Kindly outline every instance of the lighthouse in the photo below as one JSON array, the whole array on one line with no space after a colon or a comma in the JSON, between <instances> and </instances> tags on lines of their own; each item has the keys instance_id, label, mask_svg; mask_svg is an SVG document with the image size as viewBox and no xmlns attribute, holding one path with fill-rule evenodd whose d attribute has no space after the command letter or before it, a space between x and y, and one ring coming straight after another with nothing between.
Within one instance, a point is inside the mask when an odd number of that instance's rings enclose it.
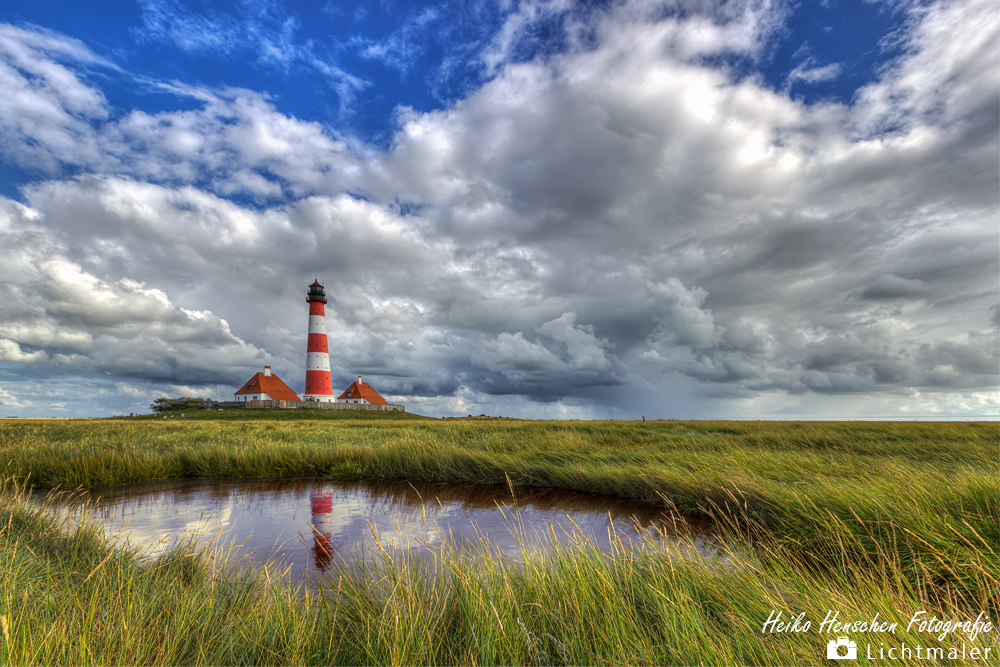
<instances>
[{"instance_id":1,"label":"lighthouse","mask_svg":"<svg viewBox=\"0 0 1000 667\"><path fill-rule=\"evenodd\" d=\"M324 287L316 280L309 288L306 300L309 306L306 377L303 399L325 402L334 402L331 377L325 318L325 306L327 302Z\"/></svg>"}]
</instances>

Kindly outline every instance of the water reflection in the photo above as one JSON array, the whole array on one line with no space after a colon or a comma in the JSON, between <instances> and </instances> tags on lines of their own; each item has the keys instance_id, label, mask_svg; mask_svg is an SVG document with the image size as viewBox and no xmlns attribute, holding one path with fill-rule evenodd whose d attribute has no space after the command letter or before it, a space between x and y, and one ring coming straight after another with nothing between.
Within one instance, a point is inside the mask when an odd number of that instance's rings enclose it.
<instances>
[{"instance_id":1,"label":"water reflection","mask_svg":"<svg viewBox=\"0 0 1000 667\"><path fill-rule=\"evenodd\" d=\"M231 556L280 563L297 580L307 580L317 572L328 571L334 558L361 559L378 545L396 555L425 556L446 541L457 547L488 541L498 552L516 560L522 555L522 546L538 534L566 541L582 535L604 550L617 538L628 544L644 529L654 526L670 531L670 521L659 507L588 494L537 489L520 491L513 497L508 489L487 486L357 482L286 478L246 480L174 480L88 490L67 498L54 495L50 500L66 511L78 512L82 502L87 503L89 517L122 540L155 555L185 535L203 545L221 544ZM39 502L47 495L40 491L35 497Z\"/></svg>"},{"instance_id":2,"label":"water reflection","mask_svg":"<svg viewBox=\"0 0 1000 667\"><path fill-rule=\"evenodd\" d=\"M312 527L314 531L314 537L312 551L316 569L320 572L325 572L330 564L333 552L333 544L332 533L328 530L327 519L333 512L333 492L320 490L313 487L310 491L310 503L312 514Z\"/></svg>"}]
</instances>

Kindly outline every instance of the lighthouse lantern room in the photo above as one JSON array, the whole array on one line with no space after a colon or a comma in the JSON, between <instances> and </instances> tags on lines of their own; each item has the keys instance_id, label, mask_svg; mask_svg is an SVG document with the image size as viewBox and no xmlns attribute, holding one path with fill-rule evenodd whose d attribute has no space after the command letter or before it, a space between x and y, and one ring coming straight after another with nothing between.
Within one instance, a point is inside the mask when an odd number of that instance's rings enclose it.
<instances>
[{"instance_id":1,"label":"lighthouse lantern room","mask_svg":"<svg viewBox=\"0 0 1000 667\"><path fill-rule=\"evenodd\" d=\"M328 342L325 319L325 305L327 301L324 288L317 280L309 287L306 301L309 305L309 313L305 391L303 396L304 400L327 402L334 402L329 359Z\"/></svg>"}]
</instances>

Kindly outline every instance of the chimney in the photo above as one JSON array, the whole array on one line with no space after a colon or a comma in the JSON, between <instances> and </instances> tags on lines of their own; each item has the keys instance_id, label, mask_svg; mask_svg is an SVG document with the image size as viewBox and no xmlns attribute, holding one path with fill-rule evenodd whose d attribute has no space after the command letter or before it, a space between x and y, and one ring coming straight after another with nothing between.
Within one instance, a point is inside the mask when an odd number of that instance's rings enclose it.
<instances>
[{"instance_id":1,"label":"chimney","mask_svg":"<svg viewBox=\"0 0 1000 667\"><path fill-rule=\"evenodd\" d=\"M362 376L359 375L358 378L357 383L359 386L363 384L362 380Z\"/></svg>"},{"instance_id":2,"label":"chimney","mask_svg":"<svg viewBox=\"0 0 1000 667\"><path fill-rule=\"evenodd\" d=\"M269 366L264 366L264 376L271 376L271 367Z\"/></svg>"}]
</instances>

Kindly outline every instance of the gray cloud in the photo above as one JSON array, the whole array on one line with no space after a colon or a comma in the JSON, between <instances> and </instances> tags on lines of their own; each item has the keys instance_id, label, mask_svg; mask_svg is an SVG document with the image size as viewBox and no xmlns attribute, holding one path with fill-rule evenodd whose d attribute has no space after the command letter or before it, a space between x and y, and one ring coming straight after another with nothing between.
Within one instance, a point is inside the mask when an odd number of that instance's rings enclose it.
<instances>
[{"instance_id":1,"label":"gray cloud","mask_svg":"<svg viewBox=\"0 0 1000 667\"><path fill-rule=\"evenodd\" d=\"M491 339L481 341L471 360L487 369L498 372L510 382L491 386L490 393L533 394L563 396L576 394L582 389L623 384L627 369L607 350L611 346L608 340L596 337L594 326L577 324L577 314L568 312L557 318L544 323L534 330L542 336L530 342L521 332L510 333L504 332Z\"/></svg>"},{"instance_id":2,"label":"gray cloud","mask_svg":"<svg viewBox=\"0 0 1000 667\"><path fill-rule=\"evenodd\" d=\"M0 297L6 317L0 327L0 352L5 360L29 364L45 363L55 367L89 369L115 376L178 382L238 381L238 368L265 358L265 354L232 334L226 322L206 311L189 310L175 306L163 292L128 279L109 283L83 271L79 266L60 258L39 258L21 284L7 284ZM30 302L33 307L25 308L24 301Z\"/></svg>"},{"instance_id":3,"label":"gray cloud","mask_svg":"<svg viewBox=\"0 0 1000 667\"><path fill-rule=\"evenodd\" d=\"M861 294L862 298L877 300L888 300L902 298L917 298L926 294L928 290L925 284L920 280L908 280L890 273L881 275L864 288Z\"/></svg>"}]
</instances>

